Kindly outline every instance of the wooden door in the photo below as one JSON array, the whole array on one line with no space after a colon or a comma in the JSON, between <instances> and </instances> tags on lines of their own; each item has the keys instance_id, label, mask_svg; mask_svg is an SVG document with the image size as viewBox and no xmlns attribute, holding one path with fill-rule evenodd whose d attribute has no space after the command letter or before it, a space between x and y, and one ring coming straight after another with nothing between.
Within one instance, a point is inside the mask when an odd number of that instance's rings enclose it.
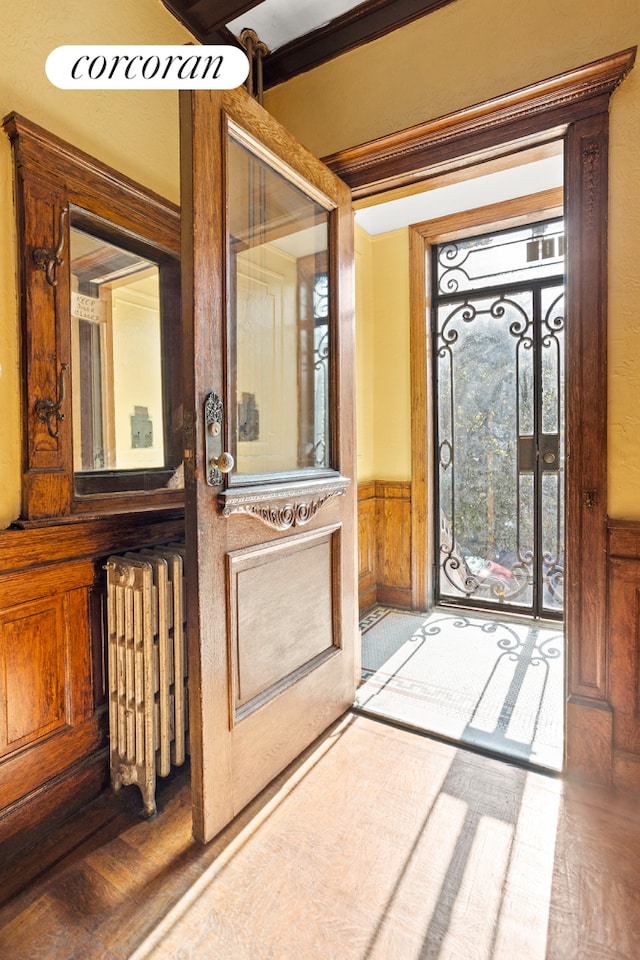
<instances>
[{"instance_id":1,"label":"wooden door","mask_svg":"<svg viewBox=\"0 0 640 960\"><path fill-rule=\"evenodd\" d=\"M225 91L184 92L181 101L183 236L183 282L186 371L185 412L185 472L189 571L187 583L194 836L207 842L353 702L358 668L357 620L354 350L352 221L349 189L300 145L243 90Z\"/></svg>"}]
</instances>

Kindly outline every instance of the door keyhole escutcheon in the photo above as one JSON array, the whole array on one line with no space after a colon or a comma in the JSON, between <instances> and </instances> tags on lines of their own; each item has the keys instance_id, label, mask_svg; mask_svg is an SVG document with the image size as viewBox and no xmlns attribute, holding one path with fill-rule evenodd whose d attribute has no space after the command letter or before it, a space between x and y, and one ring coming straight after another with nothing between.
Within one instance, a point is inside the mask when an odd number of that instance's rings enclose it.
<instances>
[{"instance_id":1,"label":"door keyhole escutcheon","mask_svg":"<svg viewBox=\"0 0 640 960\"><path fill-rule=\"evenodd\" d=\"M204 408L205 438L206 472L206 481L209 486L220 486L223 482L223 474L229 473L235 465L234 457L222 449L222 428L224 411L222 401L218 395L212 392L206 397Z\"/></svg>"}]
</instances>

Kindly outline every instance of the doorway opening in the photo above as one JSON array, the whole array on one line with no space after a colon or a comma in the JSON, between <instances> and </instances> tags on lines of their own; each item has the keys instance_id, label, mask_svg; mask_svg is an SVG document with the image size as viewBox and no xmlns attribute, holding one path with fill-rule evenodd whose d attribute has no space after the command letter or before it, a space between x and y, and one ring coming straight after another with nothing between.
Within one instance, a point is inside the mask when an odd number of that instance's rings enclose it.
<instances>
[{"instance_id":1,"label":"doorway opening","mask_svg":"<svg viewBox=\"0 0 640 960\"><path fill-rule=\"evenodd\" d=\"M565 324L564 227L560 218L432 245L431 281L433 364L434 509L435 603L521 613L530 617L560 619L563 611L564 565L564 336Z\"/></svg>"},{"instance_id":2,"label":"doorway opening","mask_svg":"<svg viewBox=\"0 0 640 960\"><path fill-rule=\"evenodd\" d=\"M425 449L421 461L427 464L427 555L414 564L427 569L427 603L416 612L377 606L362 620L363 679L355 709L538 768L561 771L564 751L564 442L565 290L562 144L557 142L485 177L481 165L453 186L431 191L429 201L441 216L409 225L412 308L425 328L426 395L420 405L412 394L412 411L421 406L422 432L413 429ZM437 205L444 192L466 191L467 209L452 214ZM473 207L474 195L495 202Z\"/></svg>"}]
</instances>

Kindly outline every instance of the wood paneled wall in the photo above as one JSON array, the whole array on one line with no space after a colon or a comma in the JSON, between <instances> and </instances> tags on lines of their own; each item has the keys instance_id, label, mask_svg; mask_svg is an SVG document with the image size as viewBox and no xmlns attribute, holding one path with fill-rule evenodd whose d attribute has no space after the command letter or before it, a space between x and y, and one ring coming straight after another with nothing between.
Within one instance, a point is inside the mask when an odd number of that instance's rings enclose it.
<instances>
[{"instance_id":1,"label":"wood paneled wall","mask_svg":"<svg viewBox=\"0 0 640 960\"><path fill-rule=\"evenodd\" d=\"M608 638L609 662L609 697L612 713L612 779L615 786L640 789L640 522L609 521L609 615Z\"/></svg>"},{"instance_id":2,"label":"wood paneled wall","mask_svg":"<svg viewBox=\"0 0 640 960\"><path fill-rule=\"evenodd\" d=\"M407 481L385 481L377 480L364 482L358 485L358 520L359 604L361 614L377 602L399 607L412 608L411 563L411 483Z\"/></svg>"},{"instance_id":3,"label":"wood paneled wall","mask_svg":"<svg viewBox=\"0 0 640 960\"><path fill-rule=\"evenodd\" d=\"M103 624L104 560L109 554L183 535L184 525L182 510L174 510L32 526L0 532L0 865L27 842L32 842L54 822L70 814L97 795L107 782L108 766Z\"/></svg>"},{"instance_id":4,"label":"wood paneled wall","mask_svg":"<svg viewBox=\"0 0 640 960\"><path fill-rule=\"evenodd\" d=\"M180 536L184 530L181 510L157 514L118 516L0 532L0 864L21 847L94 797L107 782L108 772L102 608L104 558L111 553ZM607 683L611 738L601 744L603 766L611 760L611 779L615 786L640 789L640 522L609 521ZM411 486L410 482L372 481L359 484L359 591L361 612L378 602L411 608Z\"/></svg>"}]
</instances>

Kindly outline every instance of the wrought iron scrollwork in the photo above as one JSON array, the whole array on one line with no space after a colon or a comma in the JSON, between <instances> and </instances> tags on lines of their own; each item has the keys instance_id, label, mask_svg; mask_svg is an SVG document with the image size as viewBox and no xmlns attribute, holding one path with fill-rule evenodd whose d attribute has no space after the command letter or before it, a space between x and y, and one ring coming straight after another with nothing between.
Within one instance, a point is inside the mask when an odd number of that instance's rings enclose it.
<instances>
[{"instance_id":1,"label":"wrought iron scrollwork","mask_svg":"<svg viewBox=\"0 0 640 960\"><path fill-rule=\"evenodd\" d=\"M553 251L539 269L523 256L526 235L521 229L437 246L433 262L433 349L436 391L436 454L440 535L437 548L439 597L449 602L463 598L477 606L510 604L521 609L537 608L554 615L562 609L564 562L563 539L563 417L564 293L561 270L561 224L549 222L540 228Z\"/></svg>"}]
</instances>

